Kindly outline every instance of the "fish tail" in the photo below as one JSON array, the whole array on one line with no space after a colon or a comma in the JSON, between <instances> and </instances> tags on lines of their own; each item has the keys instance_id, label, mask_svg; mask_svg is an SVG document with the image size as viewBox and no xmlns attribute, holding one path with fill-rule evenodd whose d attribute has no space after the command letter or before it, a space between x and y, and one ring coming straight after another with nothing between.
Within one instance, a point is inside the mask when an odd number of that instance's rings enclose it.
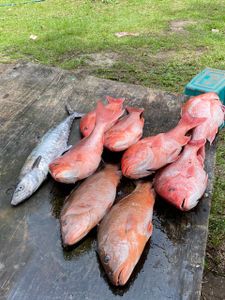
<instances>
[{"instance_id":1,"label":"fish tail","mask_svg":"<svg viewBox=\"0 0 225 300\"><path fill-rule=\"evenodd\" d=\"M178 124L179 125L183 127L187 128L187 130L189 130L196 127L197 126L201 124L207 120L207 118L204 118L192 117L190 113L189 112L185 112L180 120Z\"/></svg>"},{"instance_id":2,"label":"fish tail","mask_svg":"<svg viewBox=\"0 0 225 300\"><path fill-rule=\"evenodd\" d=\"M113 171L118 177L120 180L122 176L122 172L123 171L119 170L119 164L106 164L105 166L105 170L107 170L111 172Z\"/></svg>"},{"instance_id":3,"label":"fish tail","mask_svg":"<svg viewBox=\"0 0 225 300\"><path fill-rule=\"evenodd\" d=\"M124 112L125 111L121 108L123 107L115 107L112 109L110 109L103 105L103 104L100 100L97 104L96 113L96 126L100 125L104 127L104 131L106 131L114 125L115 123Z\"/></svg>"},{"instance_id":4,"label":"fish tail","mask_svg":"<svg viewBox=\"0 0 225 300\"><path fill-rule=\"evenodd\" d=\"M127 110L129 114L134 113L132 112L139 113L140 115L144 112L144 108L138 108L134 107L126 106L126 110Z\"/></svg>"},{"instance_id":5,"label":"fish tail","mask_svg":"<svg viewBox=\"0 0 225 300\"><path fill-rule=\"evenodd\" d=\"M125 100L124 98L114 98L110 96L106 96L106 100L107 100L109 104L117 104L115 105L119 104L117 105L122 105Z\"/></svg>"},{"instance_id":6,"label":"fish tail","mask_svg":"<svg viewBox=\"0 0 225 300\"><path fill-rule=\"evenodd\" d=\"M143 179L137 179L139 180L135 180L134 183L136 185L136 189L152 189L153 185L154 184L150 181L146 179L147 180Z\"/></svg>"},{"instance_id":7,"label":"fish tail","mask_svg":"<svg viewBox=\"0 0 225 300\"><path fill-rule=\"evenodd\" d=\"M69 103L68 102L65 106L65 109L68 114L69 115L73 116L75 118L80 118L84 116L85 115L84 113L76 112L73 110Z\"/></svg>"},{"instance_id":8,"label":"fish tail","mask_svg":"<svg viewBox=\"0 0 225 300\"><path fill-rule=\"evenodd\" d=\"M206 139L201 139L197 140L190 140L188 144L185 146L184 151L185 152L187 153L191 151L191 153L197 153L199 159L202 165L204 164L205 156L205 149Z\"/></svg>"}]
</instances>

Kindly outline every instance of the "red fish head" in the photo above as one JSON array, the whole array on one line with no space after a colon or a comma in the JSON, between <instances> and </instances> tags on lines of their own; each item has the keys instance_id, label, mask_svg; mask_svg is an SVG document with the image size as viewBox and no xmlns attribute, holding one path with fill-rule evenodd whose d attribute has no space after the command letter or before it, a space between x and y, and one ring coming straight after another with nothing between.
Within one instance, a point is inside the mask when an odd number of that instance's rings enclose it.
<instances>
[{"instance_id":1,"label":"red fish head","mask_svg":"<svg viewBox=\"0 0 225 300\"><path fill-rule=\"evenodd\" d=\"M112 250L111 248L109 252L99 251L99 255L110 280L113 284L117 286L126 284L133 270L134 265L135 263L132 259L129 254L130 252L130 245L128 241L123 240L119 244L118 241L114 241L116 242L111 244Z\"/></svg>"},{"instance_id":2,"label":"red fish head","mask_svg":"<svg viewBox=\"0 0 225 300\"><path fill-rule=\"evenodd\" d=\"M74 168L73 165L69 164L70 163L65 163L54 161L49 166L49 170L52 176L56 181L69 184L75 183L78 179L77 168Z\"/></svg>"},{"instance_id":3,"label":"red fish head","mask_svg":"<svg viewBox=\"0 0 225 300\"><path fill-rule=\"evenodd\" d=\"M160 191L161 196L167 200L168 202L176 207L180 210L184 211L188 211L195 207L198 203L202 195L201 191L198 189L196 189L192 183L188 184L185 180L182 184L182 180L181 179L177 181L177 184L174 180L172 183L169 181L164 184L163 185L162 191Z\"/></svg>"},{"instance_id":4,"label":"red fish head","mask_svg":"<svg viewBox=\"0 0 225 300\"><path fill-rule=\"evenodd\" d=\"M151 150L147 145L140 143L136 143L136 144L130 147L124 154L122 158L121 164L122 170L123 175L129 178L137 179L140 178L145 177L153 173L153 171L149 169L149 167L154 159L154 156Z\"/></svg>"}]
</instances>

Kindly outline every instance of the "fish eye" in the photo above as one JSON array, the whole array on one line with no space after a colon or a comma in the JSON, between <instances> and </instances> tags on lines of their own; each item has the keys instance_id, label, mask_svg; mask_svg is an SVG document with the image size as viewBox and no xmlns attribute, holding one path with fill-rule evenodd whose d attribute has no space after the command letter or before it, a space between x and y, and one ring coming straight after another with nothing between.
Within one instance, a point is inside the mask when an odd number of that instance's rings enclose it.
<instances>
[{"instance_id":1,"label":"fish eye","mask_svg":"<svg viewBox=\"0 0 225 300\"><path fill-rule=\"evenodd\" d=\"M24 188L23 184L22 186L21 184L19 187L18 185L17 191L22 191Z\"/></svg>"},{"instance_id":2,"label":"fish eye","mask_svg":"<svg viewBox=\"0 0 225 300\"><path fill-rule=\"evenodd\" d=\"M104 263L106 263L107 264L110 260L110 256L109 255L105 255L104 258Z\"/></svg>"}]
</instances>

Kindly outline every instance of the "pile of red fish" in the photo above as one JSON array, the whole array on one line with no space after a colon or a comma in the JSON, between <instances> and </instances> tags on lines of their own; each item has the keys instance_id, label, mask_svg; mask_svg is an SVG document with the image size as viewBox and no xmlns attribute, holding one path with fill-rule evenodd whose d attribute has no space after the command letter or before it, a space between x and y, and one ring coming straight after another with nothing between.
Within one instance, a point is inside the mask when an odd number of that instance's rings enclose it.
<instances>
[{"instance_id":1,"label":"pile of red fish","mask_svg":"<svg viewBox=\"0 0 225 300\"><path fill-rule=\"evenodd\" d=\"M115 99L107 96L108 104L104 105L100 100L97 104L96 109L83 116L80 122L80 130L84 137L61 156L53 160L48 167L53 178L59 182L71 184L79 180L85 179L66 199L60 216L61 232L64 245L73 245L82 239L93 228L99 224L97 237L98 243L98 252L104 268L111 282L115 285L124 285L128 280L143 251L146 244L152 233L153 227L152 222L153 208L155 200L155 192L168 202L183 211L187 211L195 207L204 193L207 186L208 175L204 169L205 151L205 145L207 140L212 143L217 133L219 127L224 121L224 108L216 93L207 93L192 98L183 105L180 120L176 127L167 132L148 137L142 138L144 123L143 108L126 107L127 113L124 117L123 99ZM113 206L116 196L116 190L122 175L131 179L138 179L135 190ZM95 173L100 163L104 147L114 152L124 151L121 162L121 172L118 165L106 164L104 168ZM144 178L155 173L154 179Z\"/></svg>"},{"instance_id":2,"label":"pile of red fish","mask_svg":"<svg viewBox=\"0 0 225 300\"><path fill-rule=\"evenodd\" d=\"M182 108L181 118L176 127L167 132L141 139L144 125L143 109L131 107L126 107L128 114L120 118L123 113L123 100L107 98L109 103L105 106L99 101L96 109L83 117L80 123L80 130L85 137L62 156L53 161L49 167L52 177L59 182L72 183L88 177L82 184L69 195L61 212L61 226L62 238L65 245L72 245L80 240L95 226L100 223L98 230L98 253L109 278L114 285L124 285L129 278L144 249L145 245L152 233L152 218L155 195L153 188L164 199L181 210L186 211L195 207L206 189L208 176L204 169L205 149L206 140L212 143L220 126L224 120L224 109L216 93L207 93L190 99ZM145 177L156 172L153 184L148 180L138 181L137 185L135 190L112 207L116 194L116 189L122 174L127 177L133 179L139 179ZM122 157L121 165L122 173L116 165L106 165L104 169L94 174L100 162L104 146L112 151L125 151ZM185 135L192 130L190 136Z\"/></svg>"}]
</instances>

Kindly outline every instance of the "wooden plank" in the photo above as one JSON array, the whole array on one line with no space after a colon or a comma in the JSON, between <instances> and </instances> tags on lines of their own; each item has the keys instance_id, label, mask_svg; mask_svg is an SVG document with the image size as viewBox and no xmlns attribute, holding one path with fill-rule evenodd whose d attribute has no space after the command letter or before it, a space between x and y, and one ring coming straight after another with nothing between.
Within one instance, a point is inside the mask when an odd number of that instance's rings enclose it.
<instances>
[{"instance_id":1,"label":"wooden plank","mask_svg":"<svg viewBox=\"0 0 225 300\"><path fill-rule=\"evenodd\" d=\"M200 299L201 283L211 197L215 152L215 145L207 149L206 169L209 174L209 182L206 194L198 206L190 213L181 213L158 199L154 214L154 232L128 284L122 288L115 288L110 285L100 264L96 252L96 230L94 230L77 246L68 250L62 249L58 220L59 212L65 197L72 188L54 182L50 177L37 192L25 203L15 208L10 207L11 197L17 181L17 177L25 159L43 133L63 119L66 114L63 106L68 102L76 111L88 111L93 108L99 98L104 99L106 95L126 98L126 104L141 106L145 108L145 136L168 130L177 123L183 96L149 89L143 87L90 77L78 78L71 72L27 63L23 63L6 69L2 74L0 80L1 125L0 130L1 147L0 154L0 299L78 299L105 300L115 299L121 296L126 299ZM75 120L71 136L71 144L80 139L78 124ZM132 183L124 179L118 194L125 194L131 189Z\"/></svg>"}]
</instances>

